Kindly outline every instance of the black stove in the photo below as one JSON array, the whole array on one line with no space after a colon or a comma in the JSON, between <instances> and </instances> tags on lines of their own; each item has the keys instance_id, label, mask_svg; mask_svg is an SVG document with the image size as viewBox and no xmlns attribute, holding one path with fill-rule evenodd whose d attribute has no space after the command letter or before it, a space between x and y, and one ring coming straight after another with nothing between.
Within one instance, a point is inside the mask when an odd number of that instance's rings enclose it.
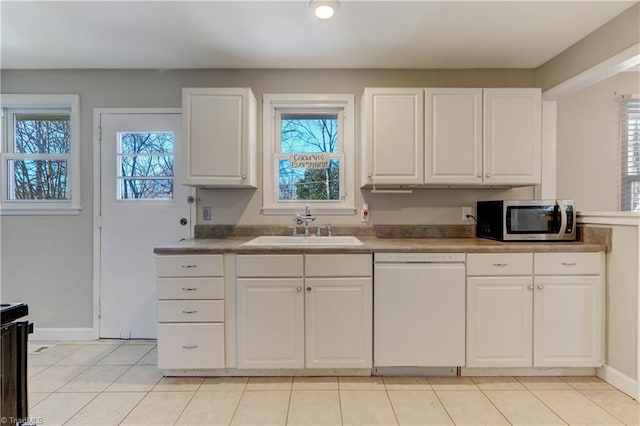
<instances>
[{"instance_id":1,"label":"black stove","mask_svg":"<svg viewBox=\"0 0 640 426\"><path fill-rule=\"evenodd\" d=\"M14 321L20 318L28 315L28 305L22 302L17 302L13 303L4 303L0 304L0 322L2 326L6 324Z\"/></svg>"},{"instance_id":2,"label":"black stove","mask_svg":"<svg viewBox=\"0 0 640 426\"><path fill-rule=\"evenodd\" d=\"M0 393L2 397L0 407L0 423L6 424L29 425L28 413L27 370L27 352L28 334L33 333L33 324L20 318L27 316L29 312L27 304L20 302L15 303L4 303L0 305L0 328L1 332L0 351Z\"/></svg>"}]
</instances>

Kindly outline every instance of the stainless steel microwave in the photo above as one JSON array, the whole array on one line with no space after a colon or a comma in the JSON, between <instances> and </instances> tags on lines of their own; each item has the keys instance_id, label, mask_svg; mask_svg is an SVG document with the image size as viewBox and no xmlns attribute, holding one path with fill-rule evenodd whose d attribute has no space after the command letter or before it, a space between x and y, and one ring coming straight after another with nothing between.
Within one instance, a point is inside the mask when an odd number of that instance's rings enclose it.
<instances>
[{"instance_id":1,"label":"stainless steel microwave","mask_svg":"<svg viewBox=\"0 0 640 426\"><path fill-rule=\"evenodd\" d=\"M499 201L477 201L476 217L477 221L476 232L477 237L486 238L502 241L569 241L576 240L576 214L573 200L501 200Z\"/></svg>"}]
</instances>

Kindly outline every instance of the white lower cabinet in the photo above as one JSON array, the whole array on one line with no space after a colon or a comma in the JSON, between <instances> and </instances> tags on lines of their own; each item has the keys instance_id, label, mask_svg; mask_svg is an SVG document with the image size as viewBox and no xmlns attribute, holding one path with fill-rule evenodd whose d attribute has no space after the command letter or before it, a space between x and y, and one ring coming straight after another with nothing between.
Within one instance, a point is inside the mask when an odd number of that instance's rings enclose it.
<instances>
[{"instance_id":1,"label":"white lower cabinet","mask_svg":"<svg viewBox=\"0 0 640 426\"><path fill-rule=\"evenodd\" d=\"M533 292L529 289L532 284L532 277L512 277L467 277L467 367L526 367L531 366L532 345L532 324Z\"/></svg>"},{"instance_id":2,"label":"white lower cabinet","mask_svg":"<svg viewBox=\"0 0 640 426\"><path fill-rule=\"evenodd\" d=\"M217 369L225 367L225 360L223 262L223 255L160 255L156 257L158 282L158 368L162 370L203 369Z\"/></svg>"},{"instance_id":3,"label":"white lower cabinet","mask_svg":"<svg viewBox=\"0 0 640 426\"><path fill-rule=\"evenodd\" d=\"M237 283L237 328L238 350L238 368L304 368L304 315L303 280L299 278L238 278Z\"/></svg>"},{"instance_id":4,"label":"white lower cabinet","mask_svg":"<svg viewBox=\"0 0 640 426\"><path fill-rule=\"evenodd\" d=\"M603 271L604 253L524 253L520 254L468 254L467 278L467 367L600 367L603 363L602 339L603 321ZM528 255L532 263L523 262Z\"/></svg>"},{"instance_id":5,"label":"white lower cabinet","mask_svg":"<svg viewBox=\"0 0 640 426\"><path fill-rule=\"evenodd\" d=\"M251 369L298 368L371 368L372 300L371 255L237 255L237 309L238 368ZM301 273L303 261L309 274L318 276L305 276ZM257 264L260 268L261 277L255 277ZM332 276L337 270L342 276Z\"/></svg>"}]
</instances>

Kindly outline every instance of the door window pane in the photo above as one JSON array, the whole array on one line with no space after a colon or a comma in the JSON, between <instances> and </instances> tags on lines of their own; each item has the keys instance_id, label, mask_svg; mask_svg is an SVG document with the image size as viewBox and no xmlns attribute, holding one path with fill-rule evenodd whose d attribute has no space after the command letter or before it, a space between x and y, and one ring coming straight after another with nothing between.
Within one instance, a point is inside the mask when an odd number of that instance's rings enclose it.
<instances>
[{"instance_id":1,"label":"door window pane","mask_svg":"<svg viewBox=\"0 0 640 426\"><path fill-rule=\"evenodd\" d=\"M117 192L119 200L146 199L173 199L174 134L169 132L147 133L139 132L119 133L119 139L117 157Z\"/></svg>"}]
</instances>

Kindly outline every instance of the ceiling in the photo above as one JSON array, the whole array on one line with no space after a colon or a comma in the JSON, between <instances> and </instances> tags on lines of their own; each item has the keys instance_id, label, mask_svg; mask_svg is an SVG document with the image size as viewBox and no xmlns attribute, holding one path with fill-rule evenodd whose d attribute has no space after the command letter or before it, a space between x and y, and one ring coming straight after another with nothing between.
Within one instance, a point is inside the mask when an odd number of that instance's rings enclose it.
<instances>
[{"instance_id":1,"label":"ceiling","mask_svg":"<svg viewBox=\"0 0 640 426\"><path fill-rule=\"evenodd\" d=\"M414 69L443 68L536 68L630 7L635 2L599 1L374 1L342 0L336 16L328 22L322 22L312 17L308 0L272 1L81 1L43 2L2 0L0 4L1 22L1 66L5 69L60 68L140 68L161 69L184 68L391 68Z\"/></svg>"}]
</instances>

